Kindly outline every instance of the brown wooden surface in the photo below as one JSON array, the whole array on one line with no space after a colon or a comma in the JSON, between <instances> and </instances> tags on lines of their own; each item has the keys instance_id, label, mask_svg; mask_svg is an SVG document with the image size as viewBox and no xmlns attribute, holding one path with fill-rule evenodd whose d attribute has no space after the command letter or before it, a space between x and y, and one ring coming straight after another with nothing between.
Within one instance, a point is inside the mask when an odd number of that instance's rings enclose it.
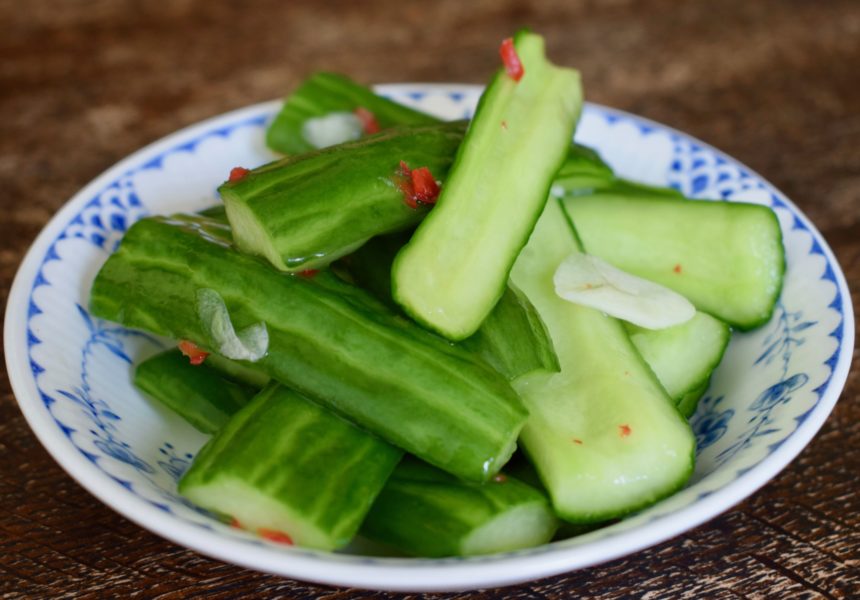
<instances>
[{"instance_id":1,"label":"brown wooden surface","mask_svg":"<svg viewBox=\"0 0 860 600\"><path fill-rule=\"evenodd\" d=\"M66 199L103 170L141 146L192 122L241 106L281 95L304 75L319 68L346 72L365 82L427 81L482 82L496 63L495 44L522 24L546 34L552 57L582 69L588 98L659 120L708 141L762 173L806 211L832 245L854 291L860 290L860 3L854 0L828 2L688 1L546 1L538 3L457 0L442 2L268 2L0 0L0 273L3 304L16 267L39 230ZM840 402L814 441L789 468L754 496L726 514L667 543L605 565L502 590L486 590L485 597L704 597L860 598L860 388L856 364ZM326 588L264 575L208 559L145 532L100 504L58 468L30 432L3 377L0 404L0 597L217 597L397 597L393 595Z\"/></svg>"}]
</instances>

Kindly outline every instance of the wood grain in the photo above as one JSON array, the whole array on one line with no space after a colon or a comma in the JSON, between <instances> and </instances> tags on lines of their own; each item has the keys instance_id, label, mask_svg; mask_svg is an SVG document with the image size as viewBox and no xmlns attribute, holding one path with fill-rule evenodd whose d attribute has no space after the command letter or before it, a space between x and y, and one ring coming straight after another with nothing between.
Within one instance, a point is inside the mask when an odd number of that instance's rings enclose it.
<instances>
[{"instance_id":1,"label":"wood grain","mask_svg":"<svg viewBox=\"0 0 860 600\"><path fill-rule=\"evenodd\" d=\"M860 5L854 0L821 2L785 1L564 1L316 2L108 1L0 0L0 203L0 271L3 306L16 268L34 236L66 199L104 169L139 147L194 121L282 94L309 72L321 68L346 72L366 82L415 81L482 82L497 61L493 45L522 24L546 34L552 57L581 68L589 99L656 119L708 141L759 171L799 204L831 243L854 291L860 287ZM839 404L811 445L774 481L730 512L672 541L604 565L507 589L446 596L452 598L860 598L860 385L855 351L854 368ZM0 402L0 595L4 598L188 598L192 597L397 598L396 594L332 589L260 574L202 557L148 533L103 506L61 471L29 432L4 377Z\"/></svg>"}]
</instances>

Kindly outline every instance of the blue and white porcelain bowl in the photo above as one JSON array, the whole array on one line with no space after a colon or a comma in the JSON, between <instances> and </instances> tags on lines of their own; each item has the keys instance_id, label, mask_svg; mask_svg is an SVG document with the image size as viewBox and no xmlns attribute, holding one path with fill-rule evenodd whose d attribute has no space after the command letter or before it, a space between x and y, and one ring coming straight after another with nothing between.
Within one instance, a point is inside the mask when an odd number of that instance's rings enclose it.
<instances>
[{"instance_id":1,"label":"blue and white porcelain bowl","mask_svg":"<svg viewBox=\"0 0 860 600\"><path fill-rule=\"evenodd\" d=\"M337 554L273 545L215 521L176 494L176 482L206 438L178 418L141 396L131 385L132 365L170 342L96 319L86 311L91 280L131 223L145 215L199 209L215 203L216 187L235 165L254 166L274 158L264 146L264 126L279 106L275 101L245 108L182 130L128 157L92 182L66 204L41 233L22 264L9 298L5 324L5 349L9 375L22 410L36 435L61 466L85 488L124 516L159 535L216 558L263 571L328 584L395 590L449 590L504 585L584 567L635 552L688 530L728 509L758 489L791 461L812 438L834 406L847 377L853 345L854 319L844 277L828 246L806 217L768 182L729 157L682 133L628 114L593 105L586 106L576 139L597 149L620 175L652 184L672 185L692 197L760 203L774 208L782 226L788 264L783 295L769 324L752 333L736 334L692 422L698 441L697 469L688 486L662 502L623 521L582 536L528 550L475 558L430 560L363 556L357 547ZM379 90L397 101L452 119L470 116L481 89L458 85L390 85Z\"/></svg>"}]
</instances>

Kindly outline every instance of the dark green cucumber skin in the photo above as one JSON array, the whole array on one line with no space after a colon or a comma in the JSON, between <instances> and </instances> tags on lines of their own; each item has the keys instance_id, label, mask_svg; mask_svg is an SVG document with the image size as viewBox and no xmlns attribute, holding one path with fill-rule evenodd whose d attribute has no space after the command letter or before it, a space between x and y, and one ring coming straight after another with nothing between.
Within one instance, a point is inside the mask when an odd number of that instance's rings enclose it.
<instances>
[{"instance_id":1,"label":"dark green cucumber skin","mask_svg":"<svg viewBox=\"0 0 860 600\"><path fill-rule=\"evenodd\" d=\"M526 410L508 382L475 356L438 338L402 317L386 311L369 294L324 271L312 279L278 273L262 261L233 250L226 241L207 235L197 224L176 217L143 219L130 228L117 251L110 257L94 281L89 307L95 316L177 339L189 339L205 349L212 346L196 313L196 290L210 287L223 297L237 331L261 321L266 323L269 335L268 353L254 365L271 376L413 454L464 479L483 481L495 474L512 451L518 433L526 419Z\"/></svg>"},{"instance_id":2,"label":"dark green cucumber skin","mask_svg":"<svg viewBox=\"0 0 860 600\"><path fill-rule=\"evenodd\" d=\"M556 175L552 190L555 196L561 198L589 195L597 193L608 194L642 196L655 196L680 200L686 199L679 191L672 188L649 185L617 177L612 170L599 156L596 152L586 147L581 147L580 152L591 151L591 156L582 156L579 161L567 160Z\"/></svg>"},{"instance_id":3,"label":"dark green cucumber skin","mask_svg":"<svg viewBox=\"0 0 860 600\"><path fill-rule=\"evenodd\" d=\"M754 329L769 321L782 289L785 261L781 230L776 215L770 208L754 204L697 200L678 202L675 198L641 194L601 192L590 195L571 197L564 200L564 209L575 224L584 245L589 251L621 269L663 285L684 295L700 310L710 314L742 331ZM741 240L729 240L740 226L753 230ZM708 266L695 271L688 263L708 256ZM753 295L755 302L753 308L745 295ZM760 259L752 268L750 261ZM626 233L635 230L635 236Z\"/></svg>"},{"instance_id":4,"label":"dark green cucumber skin","mask_svg":"<svg viewBox=\"0 0 860 600\"><path fill-rule=\"evenodd\" d=\"M315 148L303 138L303 124L310 118L321 117L332 112L351 112L360 107L368 110L373 114L381 128L408 125L427 125L439 122L436 118L379 96L366 86L361 85L342 75L328 72L318 72L305 79L285 100L285 104L267 129L266 142L270 149L287 154L297 154L307 152Z\"/></svg>"},{"instance_id":5,"label":"dark green cucumber skin","mask_svg":"<svg viewBox=\"0 0 860 600\"><path fill-rule=\"evenodd\" d=\"M591 189L601 186L614 179L614 174L611 168L603 160L597 152L591 148L574 143L572 144L567 157L556 173L551 190L557 196L576 193L583 189Z\"/></svg>"},{"instance_id":6,"label":"dark green cucumber skin","mask_svg":"<svg viewBox=\"0 0 860 600\"><path fill-rule=\"evenodd\" d=\"M197 212L196 214L207 219L229 225L229 221L227 219L225 207L223 204L217 204Z\"/></svg>"},{"instance_id":7,"label":"dark green cucumber skin","mask_svg":"<svg viewBox=\"0 0 860 600\"><path fill-rule=\"evenodd\" d=\"M284 264L278 266L292 271L320 267L351 250L372 236L413 226L424 217L428 207L412 208L406 204L403 192L395 183L403 160L410 168L427 167L435 179L444 181L463 136L465 124L461 122L390 130L373 136L297 156L288 157L253 170L238 182L227 182L219 188L237 241L244 250L254 252L253 248L243 240L241 224L235 222L231 203L244 207L252 214Z\"/></svg>"},{"instance_id":8,"label":"dark green cucumber skin","mask_svg":"<svg viewBox=\"0 0 860 600\"><path fill-rule=\"evenodd\" d=\"M465 137L458 150L447 186L443 188L436 209L423 221L410 241L396 256L392 273L392 295L403 310L419 323L453 341L463 340L475 332L504 292L512 266L519 252L525 245L550 192L553 174L561 167L567 155L565 147L555 147L555 139L545 140L540 150L530 153L525 163L498 165L479 160L474 148L483 146L503 129L519 130L517 125L494 121L496 107L507 107L517 94L506 71L499 68L481 97ZM534 145L535 134L547 114L556 119L557 130L565 130L567 140L571 140L581 112L582 96L577 72L576 86L578 97L571 86L572 105L566 111L567 94L545 111L531 111L529 131L520 133L517 157L522 160L522 149ZM526 70L540 67L558 69L543 56L542 39L523 29L514 36L514 44ZM491 194L468 182L475 177L473 166L485 167L484 177L491 182L506 177L506 201L488 205L484 199L492 196L496 201L496 187ZM489 222L488 213L499 214L517 210L517 216L503 222L507 227L494 231L491 241L479 224ZM507 191L518 182L512 172L540 173L540 179L526 193L512 194ZM525 60L535 39L540 40L542 63ZM444 322L457 313L468 315L457 322ZM470 231L452 230L465 222ZM525 86L528 74L514 86ZM443 292L440 281L452 282ZM481 281L486 273L490 274L488 281ZM458 216L454 222L448 215Z\"/></svg>"},{"instance_id":9,"label":"dark green cucumber skin","mask_svg":"<svg viewBox=\"0 0 860 600\"><path fill-rule=\"evenodd\" d=\"M174 411L201 432L210 434L219 430L237 410L248 404L258 390L232 381L207 364L194 365L178 350L174 349L157 354L140 363L135 369L134 382L136 387Z\"/></svg>"},{"instance_id":10,"label":"dark green cucumber skin","mask_svg":"<svg viewBox=\"0 0 860 600\"><path fill-rule=\"evenodd\" d=\"M491 366L510 380L534 370L559 371L559 366L548 331L534 308L522 292L509 283L502 297L474 335L460 342L459 345L477 354ZM408 240L409 232L395 234L373 238L347 260L348 270L358 285L362 286L395 310L399 309L391 296L391 265L397 252Z\"/></svg>"},{"instance_id":11,"label":"dark green cucumber skin","mask_svg":"<svg viewBox=\"0 0 860 600\"><path fill-rule=\"evenodd\" d=\"M510 476L499 476L497 481L481 484L463 482L442 471L406 455L396 468L371 508L361 529L362 535L412 555L428 557L462 556L462 543L471 532L493 518L510 509L526 504L548 504L546 496L537 489Z\"/></svg>"},{"instance_id":12,"label":"dark green cucumber skin","mask_svg":"<svg viewBox=\"0 0 860 600\"><path fill-rule=\"evenodd\" d=\"M460 345L475 352L496 370L511 380L536 370L558 372L560 368L548 330L534 307L525 295L510 282L502 296L476 333L462 341Z\"/></svg>"},{"instance_id":13,"label":"dark green cucumber skin","mask_svg":"<svg viewBox=\"0 0 860 600\"><path fill-rule=\"evenodd\" d=\"M256 390L262 389L269 383L271 378L263 372L255 368L253 364L232 360L214 353L208 356L205 363L212 368L228 379Z\"/></svg>"},{"instance_id":14,"label":"dark green cucumber skin","mask_svg":"<svg viewBox=\"0 0 860 600\"><path fill-rule=\"evenodd\" d=\"M410 229L399 232L374 237L355 252L344 258L344 266L357 285L368 291L392 310L399 311L399 307L391 296L391 267L396 254L409 240L414 230Z\"/></svg>"},{"instance_id":15,"label":"dark green cucumber skin","mask_svg":"<svg viewBox=\"0 0 860 600\"><path fill-rule=\"evenodd\" d=\"M241 480L274 501L288 507L328 536L332 548L342 547L352 539L377 495L402 456L402 452L296 393L278 384L266 388L246 407L239 412L198 454L191 467L179 483L179 492L185 495L196 487L216 483L220 478ZM194 501L206 508L219 512L219 497L199 499ZM239 522L243 523L243 515L234 515Z\"/></svg>"}]
</instances>

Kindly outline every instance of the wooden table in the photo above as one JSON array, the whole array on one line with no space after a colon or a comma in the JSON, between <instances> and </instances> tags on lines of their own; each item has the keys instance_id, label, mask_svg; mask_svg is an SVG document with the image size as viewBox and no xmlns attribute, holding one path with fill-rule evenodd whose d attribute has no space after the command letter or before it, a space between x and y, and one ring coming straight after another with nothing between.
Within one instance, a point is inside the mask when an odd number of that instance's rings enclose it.
<instances>
[{"instance_id":1,"label":"wooden table","mask_svg":"<svg viewBox=\"0 0 860 600\"><path fill-rule=\"evenodd\" d=\"M782 1L544 1L539 3L455 0L440 2L209 2L0 0L0 202L0 271L4 303L15 269L38 231L75 191L126 154L180 127L234 108L281 95L307 73L322 68L346 72L365 82L418 81L482 82L497 62L495 44L522 24L546 35L550 52L557 61L581 68L589 99L656 119L708 141L759 171L799 204L829 240L855 291L860 287L860 5L854 0L824 2ZM813 442L790 467L754 496L726 514L669 542L609 564L502 590L487 590L485 597L708 597L860 597L860 382L856 366L838 406ZM325 588L248 571L202 557L144 531L100 504L57 467L30 432L4 378L0 403L0 594L4 597L195 597L199 596L392 597L396 595Z\"/></svg>"}]
</instances>

